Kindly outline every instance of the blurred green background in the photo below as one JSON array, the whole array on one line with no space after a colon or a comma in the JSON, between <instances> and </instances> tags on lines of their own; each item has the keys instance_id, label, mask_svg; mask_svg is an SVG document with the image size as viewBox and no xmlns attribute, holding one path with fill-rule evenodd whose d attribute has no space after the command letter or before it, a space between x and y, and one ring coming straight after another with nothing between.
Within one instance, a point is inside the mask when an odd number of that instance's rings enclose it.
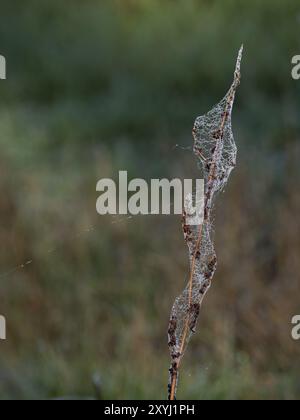
<instances>
[{"instance_id":1,"label":"blurred green background","mask_svg":"<svg viewBox=\"0 0 300 420\"><path fill-rule=\"evenodd\" d=\"M128 170L131 177L157 178L189 177L199 176L192 152L175 146L191 147L191 130L195 117L206 112L223 97L231 82L237 53L242 42L245 46L241 83L233 115L233 129L239 148L238 164L226 192L218 201L215 220L216 242L219 264L213 285L204 303L198 328L182 366L178 398L197 399L297 399L300 394L300 343L291 340L291 317L300 312L299 290L300 254L299 220L300 83L291 78L291 57L299 53L300 10L298 1L178 0L36 1L2 1L0 9L0 53L6 56L8 79L0 82L0 313L7 318L7 342L0 342L0 398L20 399L43 398L163 399L166 395L169 361L166 333L171 305L184 286L188 270L187 252L178 217L137 217L131 220L104 218L96 215L96 182L103 177L117 177L119 170ZM24 269L10 270L29 260L34 261Z\"/></svg>"}]
</instances>

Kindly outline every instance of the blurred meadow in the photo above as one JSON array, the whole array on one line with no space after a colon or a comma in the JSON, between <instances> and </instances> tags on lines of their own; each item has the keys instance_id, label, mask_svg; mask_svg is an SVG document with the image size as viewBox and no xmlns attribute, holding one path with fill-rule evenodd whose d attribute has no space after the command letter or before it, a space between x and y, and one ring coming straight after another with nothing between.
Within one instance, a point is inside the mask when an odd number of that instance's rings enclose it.
<instances>
[{"instance_id":1,"label":"blurred meadow","mask_svg":"<svg viewBox=\"0 0 300 420\"><path fill-rule=\"evenodd\" d=\"M300 53L300 4L295 0L274 0L243 2L236 0L93 0L65 2L55 0L2 1L0 9L0 53L6 57L8 79L0 82L0 314L6 315L8 340L0 343L0 399L37 399L65 397L115 399L165 399L168 376L169 358L166 333L171 306L184 287L188 271L187 251L182 235L180 218L173 216L123 218L101 217L96 214L96 182L103 177L117 178L119 170L128 170L130 177L150 178L199 177L192 151L183 149L192 146L191 130L196 117L206 112L223 97L231 83L236 56L241 43L245 46L241 83L233 113L233 129L239 149L238 163L225 194L218 201L215 217L215 239L219 265L211 288L204 302L197 333L190 344L180 375L178 399L298 399L300 394L300 343L291 339L291 317L300 312L300 218L300 166L300 83L291 79L291 57ZM25 268L14 268L32 260Z\"/></svg>"}]
</instances>

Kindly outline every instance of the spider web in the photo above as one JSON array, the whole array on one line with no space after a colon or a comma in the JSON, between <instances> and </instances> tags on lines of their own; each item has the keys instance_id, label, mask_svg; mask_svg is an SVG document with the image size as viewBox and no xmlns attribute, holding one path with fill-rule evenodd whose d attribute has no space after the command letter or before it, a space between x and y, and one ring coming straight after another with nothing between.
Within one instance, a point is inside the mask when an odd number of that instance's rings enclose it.
<instances>
[{"instance_id":1,"label":"spider web","mask_svg":"<svg viewBox=\"0 0 300 420\"><path fill-rule=\"evenodd\" d=\"M188 248L190 267L190 278L188 284L180 296L176 299L172 309L168 332L169 345L172 362L170 370L169 393L169 399L175 399L178 377L178 369L191 335L195 333L200 311L201 304L205 295L209 289L217 266L217 259L212 238L213 232L211 213L216 195L223 190L227 183L231 173L236 164L237 149L232 131L231 116L236 90L240 82L240 70L243 48L241 47L237 60L233 83L224 98L210 111L206 114L197 118L193 127L194 145L193 150L199 165L202 169L205 183L204 222L199 226L194 226L189 223L190 200L187 198L182 222L185 241Z\"/></svg>"}]
</instances>

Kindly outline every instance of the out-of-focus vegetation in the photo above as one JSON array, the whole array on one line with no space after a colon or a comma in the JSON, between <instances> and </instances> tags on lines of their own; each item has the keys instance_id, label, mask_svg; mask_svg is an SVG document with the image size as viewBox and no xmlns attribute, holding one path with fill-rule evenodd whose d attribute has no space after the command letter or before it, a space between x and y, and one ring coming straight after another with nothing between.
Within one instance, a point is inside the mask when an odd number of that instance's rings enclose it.
<instances>
[{"instance_id":1,"label":"out-of-focus vegetation","mask_svg":"<svg viewBox=\"0 0 300 420\"><path fill-rule=\"evenodd\" d=\"M216 214L216 241L220 264L213 285L203 307L198 330L182 368L179 398L298 398L300 394L299 356L300 344L290 339L291 317L300 311L299 291L300 255L299 219L300 83L291 79L291 56L300 53L299 36L300 16L299 3L294 0L239 1L161 0L57 1L1 1L0 52L7 57L8 81L0 81L0 221L0 313L7 317L8 340L0 344L0 398L52 398L70 395L115 399L165 398L169 361L166 332L170 309L175 296L182 290L187 271L186 251L178 217L141 217L129 221L98 217L95 210L97 180L102 177L116 177L119 170L127 169L131 175L145 178L196 176L192 154L173 146L191 146L191 129L196 116L206 111L221 98L231 81L236 55L241 43L245 44L242 85L239 90L233 117L234 131L239 147L238 166ZM6 275L7 271L28 260L34 260L31 265ZM84 231L94 225L92 232Z\"/></svg>"}]
</instances>

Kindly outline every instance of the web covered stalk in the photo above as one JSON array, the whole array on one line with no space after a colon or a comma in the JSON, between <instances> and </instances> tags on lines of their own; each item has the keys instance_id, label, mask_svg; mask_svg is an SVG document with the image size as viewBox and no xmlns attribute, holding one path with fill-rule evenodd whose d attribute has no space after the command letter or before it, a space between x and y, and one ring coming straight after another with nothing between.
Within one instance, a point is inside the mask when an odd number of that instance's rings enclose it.
<instances>
[{"instance_id":1,"label":"web covered stalk","mask_svg":"<svg viewBox=\"0 0 300 420\"><path fill-rule=\"evenodd\" d=\"M226 185L232 171L236 164L237 149L232 132L231 116L236 90L240 82L240 70L243 48L241 47L237 60L233 83L225 97L210 111L206 114L197 118L193 129L194 145L194 153L203 172L205 182L204 221L200 226L193 226L189 224L188 211L188 202L183 215L183 227L184 237L188 247L190 269L189 282L182 294L176 299L172 309L168 332L169 346L172 361L170 371L170 378L168 387L170 400L176 399L176 395L179 367L191 335L195 333L201 305L204 297L209 288L217 266L217 259L212 238L212 227L211 214L215 197Z\"/></svg>"}]
</instances>

